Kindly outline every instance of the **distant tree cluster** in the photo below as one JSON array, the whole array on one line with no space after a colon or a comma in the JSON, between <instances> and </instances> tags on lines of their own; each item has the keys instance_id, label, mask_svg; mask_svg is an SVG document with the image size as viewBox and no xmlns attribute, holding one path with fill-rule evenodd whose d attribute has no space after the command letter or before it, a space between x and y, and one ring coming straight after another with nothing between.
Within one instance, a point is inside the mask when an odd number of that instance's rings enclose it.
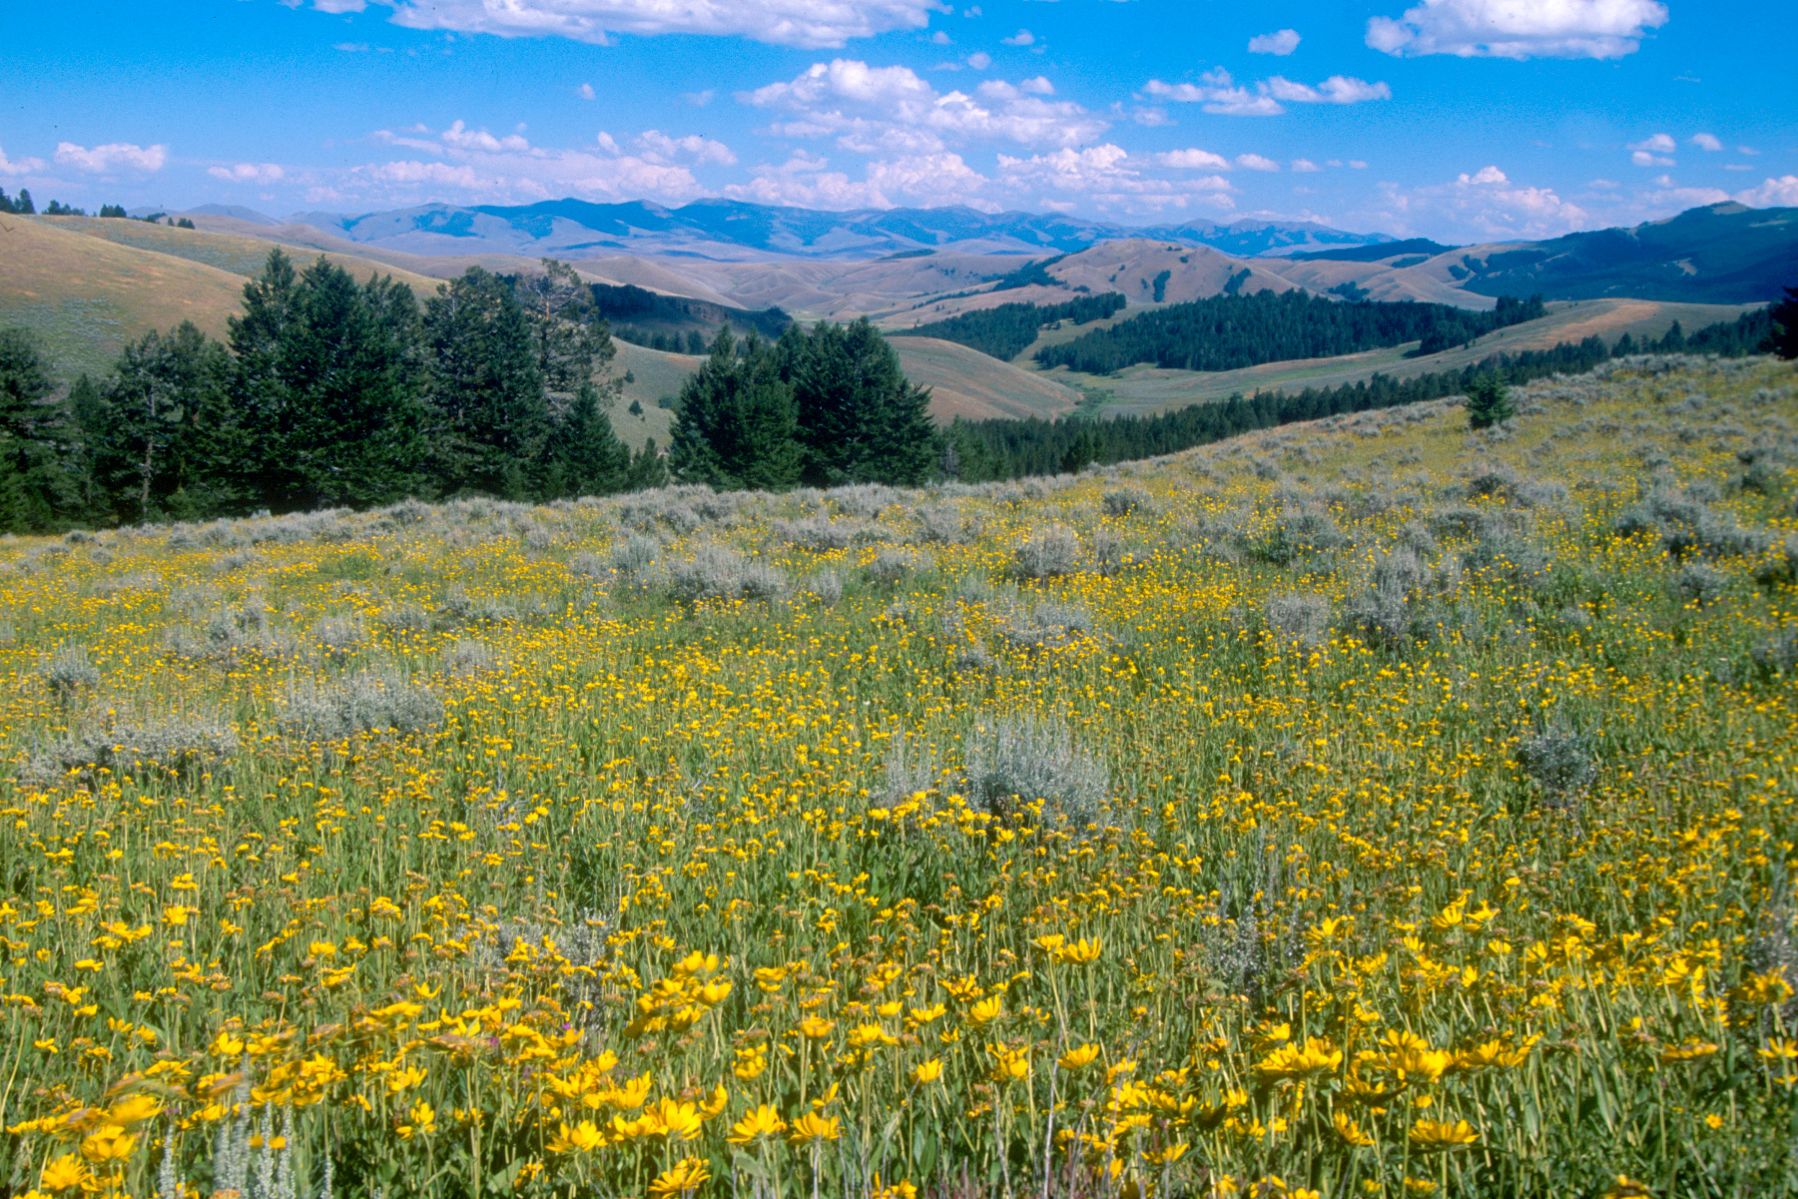
<instances>
[{"instance_id":1,"label":"distant tree cluster","mask_svg":"<svg viewBox=\"0 0 1798 1199\"><path fill-rule=\"evenodd\" d=\"M167 333L153 332L126 347L106 379L78 379L64 402L55 396L47 364L29 335L14 329L0 335L0 457L9 465L0 504L0 530L33 531L79 524L198 518L478 494L538 500L611 492L661 483L664 471L653 444L633 456L616 437L606 411L609 395L595 381L614 353L585 285L560 263L516 282L475 267L420 305L408 287L381 276L362 283L323 257L302 271L276 249L259 276L245 285L243 307L222 345L188 322Z\"/></svg>"},{"instance_id":2,"label":"distant tree cluster","mask_svg":"<svg viewBox=\"0 0 1798 1199\"><path fill-rule=\"evenodd\" d=\"M28 189L21 189L17 197L9 197L4 189L0 189L0 215L36 215L38 210ZM89 214L83 209L52 198L43 210L43 215L83 217ZM165 223L174 227L194 229L195 225L189 217L171 218L165 213L159 212L137 218L152 223ZM101 206L97 215L104 218L128 218L129 214L122 205L106 204Z\"/></svg>"},{"instance_id":3,"label":"distant tree cluster","mask_svg":"<svg viewBox=\"0 0 1798 1199\"><path fill-rule=\"evenodd\" d=\"M941 320L894 331L894 335L932 337L961 344L998 359L1009 361L1029 347L1045 327L1063 322L1079 326L1114 315L1126 306L1126 298L1120 293L1106 293L1052 305L1013 303L963 313Z\"/></svg>"},{"instance_id":4,"label":"distant tree cluster","mask_svg":"<svg viewBox=\"0 0 1798 1199\"><path fill-rule=\"evenodd\" d=\"M696 356L707 354L710 350L705 336L699 329L689 329L684 332L650 330L628 325L613 325L612 330L615 339L663 352L684 354Z\"/></svg>"},{"instance_id":5,"label":"distant tree cluster","mask_svg":"<svg viewBox=\"0 0 1798 1199\"><path fill-rule=\"evenodd\" d=\"M1196 371L1222 371L1292 359L1330 357L1419 341L1421 354L1467 343L1496 329L1540 317L1544 310L1541 296L1525 300L1503 298L1492 312L1477 312L1446 305L1411 302L1343 302L1294 291L1219 296L1160 308L1037 352L1036 360L1045 367L1063 366L1086 373L1109 374L1135 364Z\"/></svg>"},{"instance_id":6,"label":"distant tree cluster","mask_svg":"<svg viewBox=\"0 0 1798 1199\"><path fill-rule=\"evenodd\" d=\"M1644 352L1682 352L1740 356L1774 348L1774 320L1764 308L1687 335L1675 324L1662 338L1638 340L1627 334L1612 348L1599 336L1545 350L1496 355L1462 370L1429 373L1402 380L1378 373L1363 382L1298 392L1232 396L1225 401L1195 405L1155 415L1089 418L958 421L945 432L945 458L956 462L960 479L979 481L1075 471L1094 463L1106 464L1176 452L1258 429L1352 412L1392 407L1473 392L1478 419L1503 420L1507 408L1504 387L1556 374L1579 374L1615 357ZM1798 291L1790 302L1790 328L1798 328Z\"/></svg>"},{"instance_id":7,"label":"distant tree cluster","mask_svg":"<svg viewBox=\"0 0 1798 1199\"><path fill-rule=\"evenodd\" d=\"M820 323L807 333L792 325L773 345L751 336L741 348L727 329L718 335L705 362L682 388L670 444L670 468L677 479L721 488L777 490L802 483L821 487L858 483L918 484L931 476L939 443L928 413L929 392L908 383L890 346L865 318L844 327Z\"/></svg>"}]
</instances>

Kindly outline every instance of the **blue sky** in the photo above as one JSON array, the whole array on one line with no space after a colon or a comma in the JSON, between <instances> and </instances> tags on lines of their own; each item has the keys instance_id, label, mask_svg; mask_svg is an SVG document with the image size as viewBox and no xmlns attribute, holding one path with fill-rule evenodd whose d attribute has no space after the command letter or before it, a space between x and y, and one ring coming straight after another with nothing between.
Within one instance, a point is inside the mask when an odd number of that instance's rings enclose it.
<instances>
[{"instance_id":1,"label":"blue sky","mask_svg":"<svg viewBox=\"0 0 1798 1199\"><path fill-rule=\"evenodd\" d=\"M829 208L968 204L987 209L1057 210L1127 222L1303 217L1350 229L1473 241L1634 222L1731 197L1756 205L1798 205L1798 46L1786 0L1238 0L559 0L191 0L180 4L18 2L0 8L0 187L87 206L240 204L278 215L309 209L359 213L426 202L511 203L563 196L676 204L707 195Z\"/></svg>"}]
</instances>

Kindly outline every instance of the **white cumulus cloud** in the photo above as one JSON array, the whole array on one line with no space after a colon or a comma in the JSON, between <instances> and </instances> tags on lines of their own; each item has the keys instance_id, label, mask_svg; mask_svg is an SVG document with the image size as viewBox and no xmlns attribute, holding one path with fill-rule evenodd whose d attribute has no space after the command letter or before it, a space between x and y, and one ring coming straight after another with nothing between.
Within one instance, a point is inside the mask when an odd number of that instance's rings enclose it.
<instances>
[{"instance_id":1,"label":"white cumulus cloud","mask_svg":"<svg viewBox=\"0 0 1798 1199\"><path fill-rule=\"evenodd\" d=\"M769 43L811 49L840 47L849 41L895 30L924 29L932 13L945 10L941 0L379 0L393 11L393 22L406 27L514 37L557 37L603 45L615 34L641 35L684 34L742 37ZM317 6L351 4L361 9L363 0L318 0Z\"/></svg>"},{"instance_id":2,"label":"white cumulus cloud","mask_svg":"<svg viewBox=\"0 0 1798 1199\"><path fill-rule=\"evenodd\" d=\"M1280 170L1280 166L1276 161L1254 153L1244 153L1237 156L1235 160L1236 164L1246 169L1261 172L1276 172Z\"/></svg>"},{"instance_id":3,"label":"white cumulus cloud","mask_svg":"<svg viewBox=\"0 0 1798 1199\"><path fill-rule=\"evenodd\" d=\"M1448 54L1464 57L1528 58L1543 57L1610 59L1633 53L1647 32L1666 23L1669 10L1658 0L1425 0L1396 18L1374 17L1368 23L1365 40L1370 47L1394 55Z\"/></svg>"},{"instance_id":4,"label":"white cumulus cloud","mask_svg":"<svg viewBox=\"0 0 1798 1199\"><path fill-rule=\"evenodd\" d=\"M1758 187L1737 193L1734 198L1739 202L1750 207L1798 207L1798 175L1788 174L1777 178L1768 178Z\"/></svg>"},{"instance_id":5,"label":"white cumulus cloud","mask_svg":"<svg viewBox=\"0 0 1798 1199\"><path fill-rule=\"evenodd\" d=\"M46 165L42 158L28 157L16 160L9 160L2 147L0 149L0 175L9 176L17 176L36 173Z\"/></svg>"},{"instance_id":6,"label":"white cumulus cloud","mask_svg":"<svg viewBox=\"0 0 1798 1199\"><path fill-rule=\"evenodd\" d=\"M1170 83L1153 78L1143 87L1144 94L1155 99L1200 104L1205 112L1217 115L1246 116L1271 116L1283 113L1287 103L1348 105L1391 98L1388 84L1338 75L1332 76L1316 85L1303 84L1278 76L1250 85L1239 85L1227 70L1218 68L1206 72L1195 82Z\"/></svg>"},{"instance_id":7,"label":"white cumulus cloud","mask_svg":"<svg viewBox=\"0 0 1798 1199\"><path fill-rule=\"evenodd\" d=\"M1288 28L1250 38L1247 49L1252 53L1285 56L1294 52L1300 43L1301 37L1295 30Z\"/></svg>"},{"instance_id":8,"label":"white cumulus cloud","mask_svg":"<svg viewBox=\"0 0 1798 1199\"><path fill-rule=\"evenodd\" d=\"M267 184L278 182L286 177L286 170L277 163L238 163L229 166L217 165L208 168L207 172L211 177L232 183Z\"/></svg>"},{"instance_id":9,"label":"white cumulus cloud","mask_svg":"<svg viewBox=\"0 0 1798 1199\"><path fill-rule=\"evenodd\" d=\"M1691 144L1707 152L1721 152L1724 148L1723 144L1719 138L1709 132L1701 132L1693 135L1690 140Z\"/></svg>"},{"instance_id":10,"label":"white cumulus cloud","mask_svg":"<svg viewBox=\"0 0 1798 1199\"><path fill-rule=\"evenodd\" d=\"M1197 148L1186 148L1160 153L1155 156L1156 161L1163 166L1179 169L1192 169L1229 170L1231 165L1227 159L1217 154Z\"/></svg>"},{"instance_id":11,"label":"white cumulus cloud","mask_svg":"<svg viewBox=\"0 0 1798 1199\"><path fill-rule=\"evenodd\" d=\"M123 170L145 173L157 172L166 164L167 154L165 145L157 144L146 147L128 143L109 143L88 148L69 142L60 142L55 151L55 162L87 173L108 174Z\"/></svg>"},{"instance_id":12,"label":"white cumulus cloud","mask_svg":"<svg viewBox=\"0 0 1798 1199\"><path fill-rule=\"evenodd\" d=\"M743 103L788 114L770 128L778 136L807 139L834 138L840 147L860 154L938 154L950 144L972 141L1008 142L1028 146L1078 145L1093 141L1108 124L1076 103L1051 99L1052 85L1040 76L1018 84L991 79L968 91L939 92L908 67L874 67L857 59L815 64L795 78L738 94Z\"/></svg>"}]
</instances>

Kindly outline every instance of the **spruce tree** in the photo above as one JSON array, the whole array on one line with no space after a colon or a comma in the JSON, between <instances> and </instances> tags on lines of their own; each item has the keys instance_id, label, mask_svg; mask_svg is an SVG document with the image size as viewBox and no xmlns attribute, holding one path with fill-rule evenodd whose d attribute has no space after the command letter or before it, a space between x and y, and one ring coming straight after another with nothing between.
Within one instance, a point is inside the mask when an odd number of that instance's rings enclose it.
<instances>
[{"instance_id":1,"label":"spruce tree","mask_svg":"<svg viewBox=\"0 0 1798 1199\"><path fill-rule=\"evenodd\" d=\"M551 473L545 493L554 499L610 494L626 489L632 462L629 449L618 438L601 401L599 389L590 380L585 382L565 411L555 420L551 446Z\"/></svg>"},{"instance_id":2,"label":"spruce tree","mask_svg":"<svg viewBox=\"0 0 1798 1199\"><path fill-rule=\"evenodd\" d=\"M780 490L798 483L804 459L791 387L781 378L775 355L752 335L740 354L728 328L719 333L704 364L683 385L671 438L669 467L675 479L725 489Z\"/></svg>"},{"instance_id":3,"label":"spruce tree","mask_svg":"<svg viewBox=\"0 0 1798 1199\"><path fill-rule=\"evenodd\" d=\"M668 472L654 438L649 438L644 446L631 456L625 486L627 491L638 491L664 486L668 479Z\"/></svg>"},{"instance_id":4,"label":"spruce tree","mask_svg":"<svg viewBox=\"0 0 1798 1199\"><path fill-rule=\"evenodd\" d=\"M928 476L937 452L936 432L928 413L929 391L912 386L903 374L896 353L864 317L845 327L820 323L807 335L790 325L777 346L782 374L793 388L801 439L805 449L804 480L815 487L872 482L915 486Z\"/></svg>"},{"instance_id":5,"label":"spruce tree","mask_svg":"<svg viewBox=\"0 0 1798 1199\"><path fill-rule=\"evenodd\" d=\"M426 305L424 326L430 364L431 470L443 494L476 493L521 500L538 490L549 429L549 411L536 349L525 312L507 281L477 266L441 289Z\"/></svg>"},{"instance_id":6,"label":"spruce tree","mask_svg":"<svg viewBox=\"0 0 1798 1199\"><path fill-rule=\"evenodd\" d=\"M73 482L67 469L68 430L60 407L55 403L49 370L34 337L23 328L0 329L0 532L40 532L52 529L76 506Z\"/></svg>"},{"instance_id":7,"label":"spruce tree","mask_svg":"<svg viewBox=\"0 0 1798 1199\"><path fill-rule=\"evenodd\" d=\"M422 443L422 413L416 353L417 307L409 287L379 278L361 288L345 270L322 257L304 272L295 291L295 315L283 348L283 370L293 412L286 453L297 474L305 507L389 505L418 491Z\"/></svg>"},{"instance_id":8,"label":"spruce tree","mask_svg":"<svg viewBox=\"0 0 1798 1199\"><path fill-rule=\"evenodd\" d=\"M1467 409L1471 428L1483 429L1506 422L1514 414L1505 384L1495 371L1485 371L1475 375L1467 387Z\"/></svg>"},{"instance_id":9,"label":"spruce tree","mask_svg":"<svg viewBox=\"0 0 1798 1199\"><path fill-rule=\"evenodd\" d=\"M295 435L299 404L291 362L298 337L298 274L288 256L277 247L270 251L261 274L244 285L241 315L229 319L227 340L233 357L231 388L233 407L242 430L240 452L233 463L219 465L255 505L283 512L302 506L304 485L289 450Z\"/></svg>"}]
</instances>

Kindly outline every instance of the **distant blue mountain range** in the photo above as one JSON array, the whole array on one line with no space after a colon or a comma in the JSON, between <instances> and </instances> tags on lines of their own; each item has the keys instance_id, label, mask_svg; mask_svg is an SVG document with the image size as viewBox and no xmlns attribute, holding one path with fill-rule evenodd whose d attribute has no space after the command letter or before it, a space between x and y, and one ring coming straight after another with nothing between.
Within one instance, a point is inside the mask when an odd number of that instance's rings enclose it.
<instances>
[{"instance_id":1,"label":"distant blue mountain range","mask_svg":"<svg viewBox=\"0 0 1798 1199\"><path fill-rule=\"evenodd\" d=\"M1265 256L1391 242L1387 235L1349 233L1312 223L1246 220L1225 224L1194 222L1138 227L1063 215L1018 212L988 213L965 207L834 212L706 199L675 208L645 202L599 203L564 198L522 206L440 204L353 216L309 212L292 218L354 241L417 254L493 252L587 256L617 252L740 258L765 255L864 259L942 250L1028 254L1077 251L1106 240L1135 237L1207 246L1237 257Z\"/></svg>"}]
</instances>

